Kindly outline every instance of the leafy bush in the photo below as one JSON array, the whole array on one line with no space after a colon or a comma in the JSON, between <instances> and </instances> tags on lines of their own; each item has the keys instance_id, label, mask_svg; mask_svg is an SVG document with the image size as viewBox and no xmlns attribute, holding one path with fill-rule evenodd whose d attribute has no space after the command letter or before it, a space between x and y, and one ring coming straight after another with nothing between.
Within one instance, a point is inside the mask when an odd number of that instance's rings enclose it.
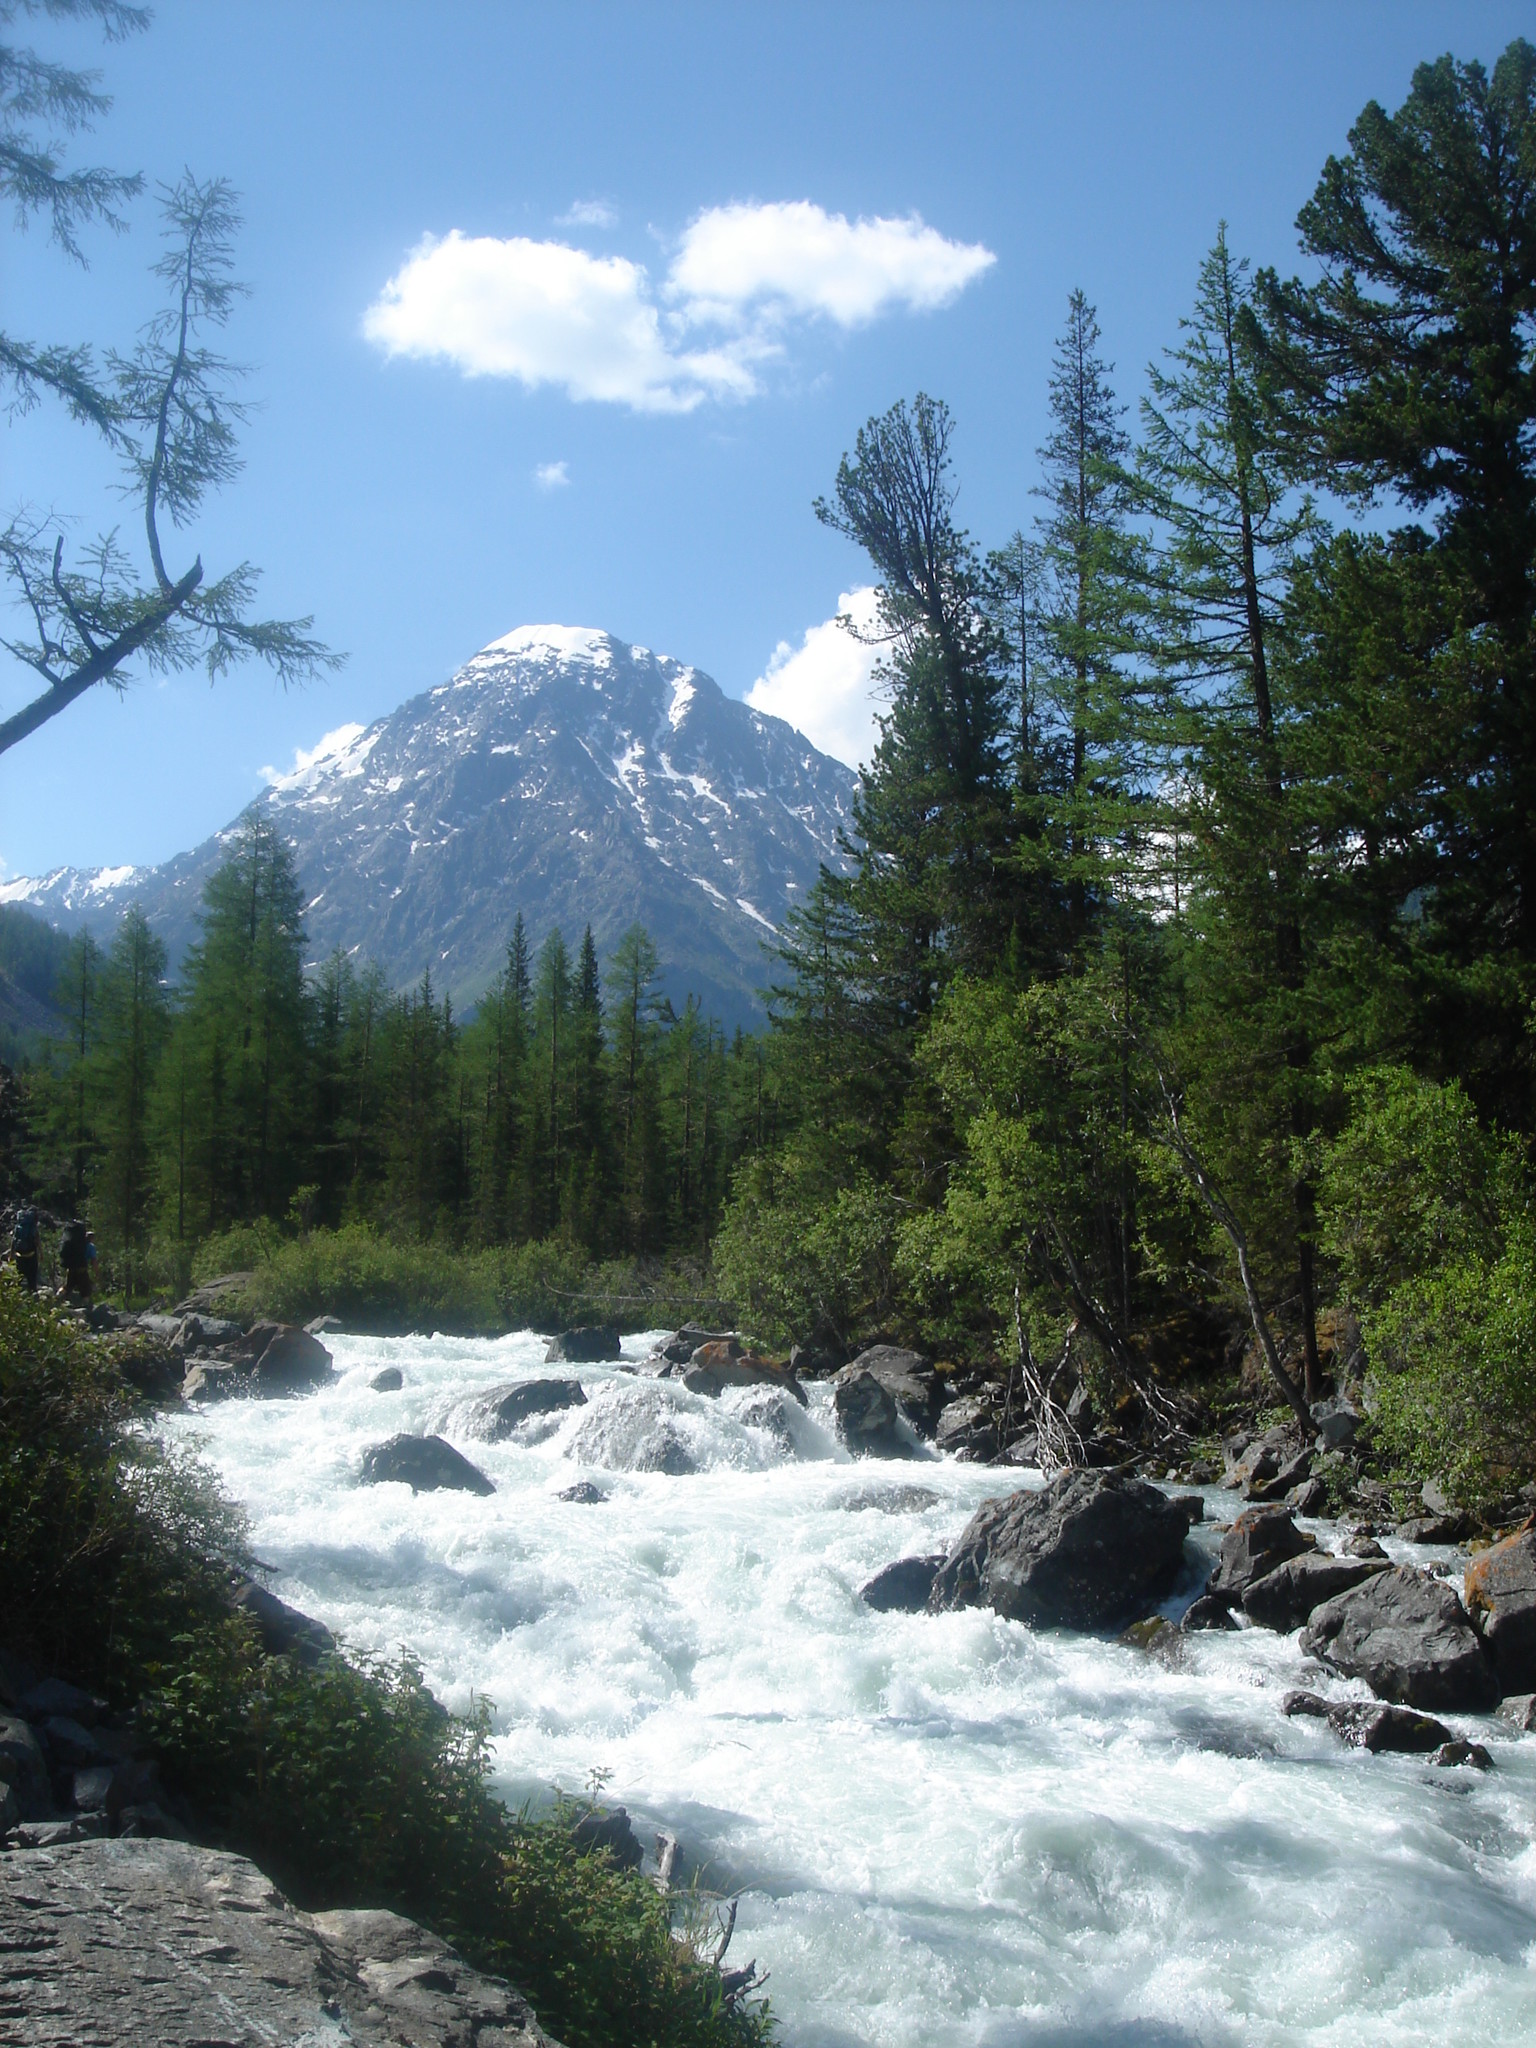
<instances>
[{"instance_id":1,"label":"leafy bush","mask_svg":"<svg viewBox=\"0 0 1536 2048\"><path fill-rule=\"evenodd\" d=\"M751 2048L774 2031L766 2006L727 2007L717 1972L672 1933L667 1904L639 1874L619 1869L606 1851L580 1853L566 1822L511 1814L486 1786L489 1718L485 1707L466 1721L448 1715L425 1688L419 1666L326 1658L316 1670L263 1654L251 1623L228 1605L228 1570L250 1566L240 1521L204 1470L168 1459L140 1426L108 1356L6 1276L0 1277L0 1573L6 1586L5 1643L53 1672L104 1690L119 1707L133 1707L168 1780L228 1846L253 1856L305 1907L387 1906L433 1926L479 1966L511 1976L568 2048L601 2048L616 2041L680 2048Z\"/></svg>"},{"instance_id":2,"label":"leafy bush","mask_svg":"<svg viewBox=\"0 0 1536 2048\"><path fill-rule=\"evenodd\" d=\"M1481 1128L1460 1086L1427 1082L1403 1068L1374 1071L1358 1084L1350 1123L1324 1156L1318 1184L1324 1248L1337 1265L1346 1297L1360 1315L1380 1436L1386 1448L1416 1474L1434 1473L1468 1502L1492 1497L1529 1471L1536 1456L1536 1215L1518 1157Z\"/></svg>"},{"instance_id":3,"label":"leafy bush","mask_svg":"<svg viewBox=\"0 0 1536 2048\"><path fill-rule=\"evenodd\" d=\"M793 1159L772 1162L754 1161L740 1174L715 1246L715 1269L720 1287L734 1304L745 1326L768 1343L783 1346L826 1332L844 1344L882 1322L891 1304L891 1272L897 1201L865 1174L849 1186L826 1191L813 1176L797 1174Z\"/></svg>"}]
</instances>

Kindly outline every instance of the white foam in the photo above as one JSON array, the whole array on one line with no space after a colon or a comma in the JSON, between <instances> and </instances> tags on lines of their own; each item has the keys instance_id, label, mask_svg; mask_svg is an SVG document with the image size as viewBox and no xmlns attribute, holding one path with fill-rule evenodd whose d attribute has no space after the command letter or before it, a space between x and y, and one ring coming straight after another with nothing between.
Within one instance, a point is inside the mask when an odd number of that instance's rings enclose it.
<instances>
[{"instance_id":1,"label":"white foam","mask_svg":"<svg viewBox=\"0 0 1536 2048\"><path fill-rule=\"evenodd\" d=\"M366 1650L413 1648L447 1701L494 1700L498 1783L512 1799L580 1786L600 1766L641 1830L670 1825L720 1888L744 1887L732 1956L764 1963L788 2042L800 2048L1015 2048L1137 2047L1515 2048L1536 2033L1536 1747L1489 1721L1455 1721L1495 1752L1487 1776L1345 1750L1324 1726L1280 1714L1287 1685L1327 1686L1291 1639L1256 1630L1189 1638L1186 1668L1172 1671L1112 1641L1022 1628L977 1611L939 1617L871 1614L856 1588L892 1558L942 1549L982 1500L1019 1482L1017 1475L944 1461L852 1465L831 1439L825 1386L793 1415L745 1389L714 1402L600 1366L579 1369L589 1402L504 1443L461 1442L499 1489L490 1499L355 1485L362 1450L397 1430L442 1428L468 1393L543 1372L543 1341L525 1333L498 1341L333 1338L340 1381L306 1401L228 1404L166 1428L195 1435L251 1513L255 1551L284 1570L276 1588ZM659 1430L672 1429L698 1469L682 1477L647 1469ZM388 1362L407 1375L401 1394L372 1394L367 1377ZM584 1476L609 1495L594 1507L555 1498Z\"/></svg>"}]
</instances>

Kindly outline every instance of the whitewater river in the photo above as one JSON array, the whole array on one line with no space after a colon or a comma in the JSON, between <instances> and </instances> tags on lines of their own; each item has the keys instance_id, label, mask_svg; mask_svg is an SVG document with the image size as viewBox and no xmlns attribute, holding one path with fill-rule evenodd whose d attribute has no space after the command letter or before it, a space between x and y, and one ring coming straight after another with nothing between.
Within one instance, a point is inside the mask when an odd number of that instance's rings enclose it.
<instances>
[{"instance_id":1,"label":"whitewater river","mask_svg":"<svg viewBox=\"0 0 1536 2048\"><path fill-rule=\"evenodd\" d=\"M604 1367L579 1371L590 1399L534 1442L458 1443L497 1484L494 1498L356 1485L362 1451L398 1429L455 1431L453 1403L478 1389L543 1373L543 1339L520 1334L498 1341L331 1338L339 1381L301 1402L233 1402L169 1427L196 1440L250 1514L257 1555L277 1569L274 1588L365 1651L413 1650L448 1704L494 1701L498 1784L511 1801L582 1789L596 1769L646 1840L664 1823L712 1887L742 1892L731 1961L760 1960L789 2047L1182 2048L1182 2044L1530 2044L1536 2036L1536 1737L1513 1738L1498 1721L1457 1721L1495 1755L1488 1775L1346 1751L1323 1725L1280 1715L1286 1687L1362 1692L1323 1680L1290 1639L1259 1631L1193 1637L1178 1671L1113 1642L1030 1630L976 1610L937 1618L869 1613L856 1589L890 1559L944 1548L980 1501L1021 1482L1012 1474L946 1462L850 1462L830 1438L825 1387L785 1433L747 1392L714 1403ZM701 1469L683 1476L631 1469L654 1453L660 1430ZM555 1495L583 1477L605 1489L602 1505L563 1503ZM374 1394L368 1377L386 1363L403 1368L403 1392Z\"/></svg>"}]
</instances>

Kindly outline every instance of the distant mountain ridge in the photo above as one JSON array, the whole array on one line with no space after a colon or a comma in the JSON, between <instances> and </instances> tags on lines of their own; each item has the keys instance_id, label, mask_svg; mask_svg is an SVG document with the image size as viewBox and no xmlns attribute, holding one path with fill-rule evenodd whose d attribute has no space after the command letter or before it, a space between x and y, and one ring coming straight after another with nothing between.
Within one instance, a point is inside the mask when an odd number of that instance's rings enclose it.
<instances>
[{"instance_id":1,"label":"distant mountain ridge","mask_svg":"<svg viewBox=\"0 0 1536 2048\"><path fill-rule=\"evenodd\" d=\"M462 1005L479 997L502 963L518 908L536 942L557 924L574 945L588 922L604 951L637 919L653 934L674 1001L691 991L722 1021L750 1021L771 966L762 944L814 883L821 862L840 867L839 834L849 830L856 777L784 722L727 697L705 673L595 629L526 625L485 647L449 679L367 727L345 727L256 801L293 848L304 892L312 958L340 948L380 965L397 988L427 972ZM136 899L177 962L195 936L204 883L223 857L233 826L158 867L59 871L0 884L0 900L27 905L67 931L85 926L104 937Z\"/></svg>"}]
</instances>

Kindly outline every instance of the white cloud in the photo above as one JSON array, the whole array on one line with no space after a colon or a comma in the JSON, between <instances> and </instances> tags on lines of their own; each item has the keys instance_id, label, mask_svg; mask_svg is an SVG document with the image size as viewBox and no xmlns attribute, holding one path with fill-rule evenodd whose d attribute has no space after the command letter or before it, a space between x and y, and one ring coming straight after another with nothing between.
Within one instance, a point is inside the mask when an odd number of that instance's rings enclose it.
<instances>
[{"instance_id":1,"label":"white cloud","mask_svg":"<svg viewBox=\"0 0 1536 2048\"><path fill-rule=\"evenodd\" d=\"M649 297L646 270L622 257L598 257L558 242L466 237L456 230L443 239L425 238L364 315L364 334L392 356L437 357L452 361L465 375L513 377L529 387L559 385L574 399L620 402L642 411L689 411L707 395L743 395L752 387L749 374L719 351L674 348Z\"/></svg>"},{"instance_id":2,"label":"white cloud","mask_svg":"<svg viewBox=\"0 0 1536 2048\"><path fill-rule=\"evenodd\" d=\"M533 472L535 484L541 489L547 491L569 486L568 462L564 459L538 465Z\"/></svg>"},{"instance_id":3,"label":"white cloud","mask_svg":"<svg viewBox=\"0 0 1536 2048\"><path fill-rule=\"evenodd\" d=\"M764 672L747 693L746 702L755 709L783 718L805 735L821 751L857 769L870 759L878 739L877 717L880 705L872 673L882 650L857 638L833 618L806 630L797 649L786 640L779 642ZM838 613L850 617L865 634L877 626L877 598L874 588L862 587L839 597Z\"/></svg>"},{"instance_id":4,"label":"white cloud","mask_svg":"<svg viewBox=\"0 0 1536 2048\"><path fill-rule=\"evenodd\" d=\"M619 217L616 209L602 199L575 201L565 213L556 217L556 225L565 227L586 226L609 228L616 225Z\"/></svg>"},{"instance_id":5,"label":"white cloud","mask_svg":"<svg viewBox=\"0 0 1536 2048\"><path fill-rule=\"evenodd\" d=\"M792 319L824 318L847 330L894 310L923 311L946 305L996 260L984 246L950 241L915 216L853 220L804 202L708 208L689 226L659 290L643 265L619 256L599 257L560 241L465 236L458 230L420 242L364 315L364 334L388 355L447 360L468 376L512 377L531 389L553 384L574 399L622 403L642 412L690 411L706 399L747 398L759 390L761 366L784 352L783 330ZM598 201L567 217L596 223Z\"/></svg>"},{"instance_id":6,"label":"white cloud","mask_svg":"<svg viewBox=\"0 0 1536 2048\"><path fill-rule=\"evenodd\" d=\"M315 771L328 765L347 752L363 736L365 729L361 724L349 723L332 730L324 735L312 750L296 749L293 767L285 772L268 765L259 770L260 777L267 784L283 791L301 789L313 781Z\"/></svg>"},{"instance_id":7,"label":"white cloud","mask_svg":"<svg viewBox=\"0 0 1536 2048\"><path fill-rule=\"evenodd\" d=\"M915 216L862 218L853 222L807 201L789 203L725 206L706 210L689 226L668 276L668 294L685 302L691 318L728 322L754 311L826 316L844 329L861 325L890 310L927 311L946 305L997 260L983 245L953 242Z\"/></svg>"}]
</instances>

